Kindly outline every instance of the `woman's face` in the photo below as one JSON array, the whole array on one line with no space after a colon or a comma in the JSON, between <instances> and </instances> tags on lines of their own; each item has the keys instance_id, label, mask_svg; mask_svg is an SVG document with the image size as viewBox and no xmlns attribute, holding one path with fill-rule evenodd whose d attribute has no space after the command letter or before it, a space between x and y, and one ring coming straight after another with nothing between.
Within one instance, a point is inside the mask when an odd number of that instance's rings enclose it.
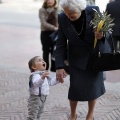
<instances>
[{"instance_id":1,"label":"woman's face","mask_svg":"<svg viewBox=\"0 0 120 120\"><path fill-rule=\"evenodd\" d=\"M77 12L69 9L68 7L64 7L63 9L68 18L72 21L74 21L78 19L80 17L81 13L82 12Z\"/></svg>"},{"instance_id":2,"label":"woman's face","mask_svg":"<svg viewBox=\"0 0 120 120\"><path fill-rule=\"evenodd\" d=\"M47 7L51 7L55 4L55 0L46 0L47 4Z\"/></svg>"}]
</instances>

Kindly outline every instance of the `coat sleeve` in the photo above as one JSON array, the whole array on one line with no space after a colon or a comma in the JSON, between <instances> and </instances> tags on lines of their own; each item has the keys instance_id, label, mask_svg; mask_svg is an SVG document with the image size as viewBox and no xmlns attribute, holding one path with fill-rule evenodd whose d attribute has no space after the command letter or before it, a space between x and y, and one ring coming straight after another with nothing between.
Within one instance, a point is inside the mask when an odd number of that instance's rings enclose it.
<instances>
[{"instance_id":1,"label":"coat sleeve","mask_svg":"<svg viewBox=\"0 0 120 120\"><path fill-rule=\"evenodd\" d=\"M56 69L64 68L64 60L66 55L67 43L67 39L64 33L63 27L65 27L64 20L62 14L59 14L58 17L58 22L59 26L58 31L58 38L56 44L55 60L56 65Z\"/></svg>"},{"instance_id":2,"label":"coat sleeve","mask_svg":"<svg viewBox=\"0 0 120 120\"><path fill-rule=\"evenodd\" d=\"M49 86L52 86L57 84L61 82L57 81L56 77L52 78L48 76L47 75L47 79Z\"/></svg>"},{"instance_id":3,"label":"coat sleeve","mask_svg":"<svg viewBox=\"0 0 120 120\"><path fill-rule=\"evenodd\" d=\"M39 87L43 84L44 80L42 80L41 76L39 74L35 74L34 76L33 74L32 83L32 87L34 88Z\"/></svg>"},{"instance_id":4,"label":"coat sleeve","mask_svg":"<svg viewBox=\"0 0 120 120\"><path fill-rule=\"evenodd\" d=\"M106 5L106 10L104 10L108 13L106 14L110 14L109 11L109 4Z\"/></svg>"}]
</instances>

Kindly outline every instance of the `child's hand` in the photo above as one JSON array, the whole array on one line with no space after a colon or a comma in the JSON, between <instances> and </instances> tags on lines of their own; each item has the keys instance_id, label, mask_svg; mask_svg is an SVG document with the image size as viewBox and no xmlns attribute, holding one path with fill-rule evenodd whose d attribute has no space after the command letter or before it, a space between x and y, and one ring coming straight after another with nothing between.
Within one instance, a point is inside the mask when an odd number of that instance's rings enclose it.
<instances>
[{"instance_id":1,"label":"child's hand","mask_svg":"<svg viewBox=\"0 0 120 120\"><path fill-rule=\"evenodd\" d=\"M48 76L49 72L47 71L45 71L42 76L43 81L45 78L46 77Z\"/></svg>"}]
</instances>

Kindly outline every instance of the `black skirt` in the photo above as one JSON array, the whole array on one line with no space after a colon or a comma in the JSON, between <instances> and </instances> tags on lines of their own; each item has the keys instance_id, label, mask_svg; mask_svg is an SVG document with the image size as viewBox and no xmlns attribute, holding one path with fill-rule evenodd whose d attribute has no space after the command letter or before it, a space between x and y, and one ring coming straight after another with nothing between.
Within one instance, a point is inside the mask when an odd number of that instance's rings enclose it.
<instances>
[{"instance_id":1,"label":"black skirt","mask_svg":"<svg viewBox=\"0 0 120 120\"><path fill-rule=\"evenodd\" d=\"M70 67L70 84L68 96L68 99L72 101L89 101L97 99L99 97L105 93L105 89L103 77L103 72L98 72L100 73L96 72L86 71L72 67Z\"/></svg>"}]
</instances>

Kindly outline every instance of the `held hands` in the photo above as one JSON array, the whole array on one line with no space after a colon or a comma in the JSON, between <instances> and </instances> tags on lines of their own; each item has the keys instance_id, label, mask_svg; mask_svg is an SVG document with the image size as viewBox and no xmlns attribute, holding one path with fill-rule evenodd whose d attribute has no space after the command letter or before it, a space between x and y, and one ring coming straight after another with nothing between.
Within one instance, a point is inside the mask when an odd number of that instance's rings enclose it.
<instances>
[{"instance_id":1,"label":"held hands","mask_svg":"<svg viewBox=\"0 0 120 120\"><path fill-rule=\"evenodd\" d=\"M44 78L46 77L50 74L49 73L48 71L45 71L42 76L42 80L46 79Z\"/></svg>"},{"instance_id":2,"label":"held hands","mask_svg":"<svg viewBox=\"0 0 120 120\"><path fill-rule=\"evenodd\" d=\"M67 74L64 69L59 69L57 70L56 71L56 78L59 82L63 83L64 81L63 77L64 79L67 75Z\"/></svg>"}]
</instances>

